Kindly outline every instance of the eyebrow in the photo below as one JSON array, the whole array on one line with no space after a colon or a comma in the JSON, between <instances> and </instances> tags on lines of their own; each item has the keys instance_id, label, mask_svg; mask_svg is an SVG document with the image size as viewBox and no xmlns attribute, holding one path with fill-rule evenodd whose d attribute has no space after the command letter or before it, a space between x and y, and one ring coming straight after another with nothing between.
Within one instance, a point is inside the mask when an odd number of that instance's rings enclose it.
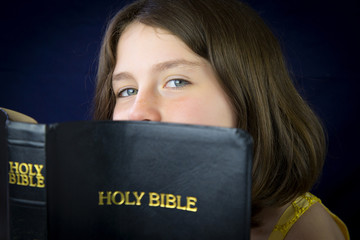
<instances>
[{"instance_id":1,"label":"eyebrow","mask_svg":"<svg viewBox=\"0 0 360 240\"><path fill-rule=\"evenodd\" d=\"M177 67L182 66L188 66L193 67L193 66L197 67L201 66L201 63L199 62L194 62L183 59L179 59L175 60L172 60L156 64L153 68L153 70L158 71L162 71Z\"/></svg>"},{"instance_id":2,"label":"eyebrow","mask_svg":"<svg viewBox=\"0 0 360 240\"><path fill-rule=\"evenodd\" d=\"M183 59L175 59L177 60L172 60L163 62L156 64L152 67L152 71L156 71L159 72L167 70L172 68L181 67L198 67L202 65L202 63L200 62L194 62ZM121 80L124 79L129 79L133 78L132 74L128 72L121 72L114 75L113 74L112 80L115 81Z\"/></svg>"}]
</instances>

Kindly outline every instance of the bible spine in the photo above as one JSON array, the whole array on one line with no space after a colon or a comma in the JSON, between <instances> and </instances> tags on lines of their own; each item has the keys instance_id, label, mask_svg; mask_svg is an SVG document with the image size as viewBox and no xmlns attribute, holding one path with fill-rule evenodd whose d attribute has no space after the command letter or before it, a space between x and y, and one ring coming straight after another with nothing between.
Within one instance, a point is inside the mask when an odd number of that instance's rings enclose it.
<instances>
[{"instance_id":1,"label":"bible spine","mask_svg":"<svg viewBox=\"0 0 360 240\"><path fill-rule=\"evenodd\" d=\"M45 136L46 126L41 124L33 124L14 122L9 122L7 126L8 160L9 213L9 225L10 239L47 239L47 223L46 200L45 163Z\"/></svg>"}]
</instances>

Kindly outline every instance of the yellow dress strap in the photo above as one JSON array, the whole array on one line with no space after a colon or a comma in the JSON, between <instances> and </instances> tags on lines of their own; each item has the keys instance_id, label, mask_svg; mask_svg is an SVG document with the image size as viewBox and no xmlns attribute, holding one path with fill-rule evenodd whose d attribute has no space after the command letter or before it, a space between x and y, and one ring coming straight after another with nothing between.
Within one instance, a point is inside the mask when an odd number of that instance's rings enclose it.
<instances>
[{"instance_id":1,"label":"yellow dress strap","mask_svg":"<svg viewBox=\"0 0 360 240\"><path fill-rule=\"evenodd\" d=\"M310 193L305 193L305 194L297 198L284 212L275 226L273 230L268 239L271 240L280 240L284 239L286 235L296 221L314 204L318 202L324 206L325 208L333 218L340 228L344 235L345 239L350 239L348 230L345 224L335 215L331 212L322 204L320 199Z\"/></svg>"}]
</instances>

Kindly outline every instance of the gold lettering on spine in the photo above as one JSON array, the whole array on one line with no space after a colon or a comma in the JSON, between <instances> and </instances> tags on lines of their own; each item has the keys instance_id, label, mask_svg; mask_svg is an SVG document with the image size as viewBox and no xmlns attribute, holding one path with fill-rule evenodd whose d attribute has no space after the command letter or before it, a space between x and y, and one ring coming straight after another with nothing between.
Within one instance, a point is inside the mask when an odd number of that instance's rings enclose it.
<instances>
[{"instance_id":1,"label":"gold lettering on spine","mask_svg":"<svg viewBox=\"0 0 360 240\"><path fill-rule=\"evenodd\" d=\"M29 180L27 175L23 174L21 176L22 181L21 185L26 186L30 185L29 184Z\"/></svg>"},{"instance_id":2,"label":"gold lettering on spine","mask_svg":"<svg viewBox=\"0 0 360 240\"><path fill-rule=\"evenodd\" d=\"M37 174L35 175L39 176L42 176L41 171L42 170L44 166L42 165L34 164L35 170L36 168Z\"/></svg>"},{"instance_id":3,"label":"gold lettering on spine","mask_svg":"<svg viewBox=\"0 0 360 240\"><path fill-rule=\"evenodd\" d=\"M34 180L34 176L30 176L29 179L30 183L29 181L29 186L32 187L36 187L37 185L36 181L35 183Z\"/></svg>"},{"instance_id":4,"label":"gold lettering on spine","mask_svg":"<svg viewBox=\"0 0 360 240\"><path fill-rule=\"evenodd\" d=\"M36 172L33 172L33 164L28 164L29 171L28 174L30 176L35 176L36 174Z\"/></svg>"},{"instance_id":5,"label":"gold lettering on spine","mask_svg":"<svg viewBox=\"0 0 360 240\"><path fill-rule=\"evenodd\" d=\"M9 161L9 183L24 186L43 188L45 187L45 179L41 172L44 166L40 164L22 163L17 162Z\"/></svg>"},{"instance_id":6,"label":"gold lettering on spine","mask_svg":"<svg viewBox=\"0 0 360 240\"><path fill-rule=\"evenodd\" d=\"M16 184L16 177L15 173L9 173L9 184Z\"/></svg>"},{"instance_id":7,"label":"gold lettering on spine","mask_svg":"<svg viewBox=\"0 0 360 240\"><path fill-rule=\"evenodd\" d=\"M20 176L20 174L16 174L16 181L18 185L22 185L20 179L21 174Z\"/></svg>"},{"instance_id":8,"label":"gold lettering on spine","mask_svg":"<svg viewBox=\"0 0 360 240\"><path fill-rule=\"evenodd\" d=\"M38 186L37 185L35 181L34 183L34 176L36 176L36 172L33 172L33 164L28 164L29 168L29 174L28 172L29 178L29 186L34 187Z\"/></svg>"},{"instance_id":9,"label":"gold lettering on spine","mask_svg":"<svg viewBox=\"0 0 360 240\"><path fill-rule=\"evenodd\" d=\"M18 167L19 163L17 162L15 162L9 161L10 169L10 173L18 173Z\"/></svg>"},{"instance_id":10,"label":"gold lettering on spine","mask_svg":"<svg viewBox=\"0 0 360 240\"><path fill-rule=\"evenodd\" d=\"M45 186L45 181L44 183L45 179L41 174L40 176L38 175L36 176L37 180L37 187L42 188L46 187Z\"/></svg>"},{"instance_id":11,"label":"gold lettering on spine","mask_svg":"<svg viewBox=\"0 0 360 240\"><path fill-rule=\"evenodd\" d=\"M29 169L27 164L25 163L21 163L19 166L19 170L20 174L23 174L24 175L28 173Z\"/></svg>"}]
</instances>

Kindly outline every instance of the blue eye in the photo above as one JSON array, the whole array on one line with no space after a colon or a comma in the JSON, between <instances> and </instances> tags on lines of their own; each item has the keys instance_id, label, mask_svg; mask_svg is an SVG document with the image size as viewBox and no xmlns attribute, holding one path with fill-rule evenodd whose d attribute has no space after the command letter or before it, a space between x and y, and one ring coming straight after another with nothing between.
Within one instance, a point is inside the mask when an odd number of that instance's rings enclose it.
<instances>
[{"instance_id":1,"label":"blue eye","mask_svg":"<svg viewBox=\"0 0 360 240\"><path fill-rule=\"evenodd\" d=\"M118 97L128 97L134 95L136 95L138 92L138 90L133 88L129 88L125 89L119 92Z\"/></svg>"},{"instance_id":2,"label":"blue eye","mask_svg":"<svg viewBox=\"0 0 360 240\"><path fill-rule=\"evenodd\" d=\"M178 88L185 87L187 85L191 84L190 82L182 79L174 79L169 81L168 81L165 86L165 87L172 88Z\"/></svg>"}]
</instances>

